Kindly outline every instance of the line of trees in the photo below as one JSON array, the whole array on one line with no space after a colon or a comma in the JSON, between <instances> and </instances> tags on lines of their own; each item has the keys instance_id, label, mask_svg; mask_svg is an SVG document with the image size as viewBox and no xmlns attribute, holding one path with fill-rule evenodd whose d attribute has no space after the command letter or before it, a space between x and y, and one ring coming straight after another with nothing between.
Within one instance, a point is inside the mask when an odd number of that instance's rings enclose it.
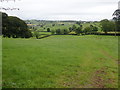
<instances>
[{"instance_id":1,"label":"line of trees","mask_svg":"<svg viewBox=\"0 0 120 90\"><path fill-rule=\"evenodd\" d=\"M75 25L71 26L73 27L69 27L69 29L61 29L51 30L51 31L52 36L53 34L60 35L66 35L70 33L71 32L75 32L75 34L79 36L80 35L93 34L95 34L98 30L99 29L95 26L91 25L85 28L84 29L82 25L79 25L78 27Z\"/></svg>"},{"instance_id":2,"label":"line of trees","mask_svg":"<svg viewBox=\"0 0 120 90\"><path fill-rule=\"evenodd\" d=\"M33 35L32 34L30 30L28 28L27 24L22 20L17 17L9 16L5 13L2 13L2 31L3 37L7 37L11 38L9 37L18 38L29 38L33 36L34 35L35 35L37 39L39 36L38 31L37 33L35 29L34 29L35 31ZM47 32L51 32L52 35L56 34L57 35L66 35L72 32L75 32L76 35L82 35L93 34L97 34L98 30L98 27L91 25L84 28L83 27L81 24L83 23L80 22L76 22L77 26L75 25L74 24L71 28L70 26L69 29L60 29L52 30L49 28L47 28ZM115 32L116 35L116 32L120 32L120 9L117 9L113 14L114 17L113 20L111 20L105 19L100 21L101 29L106 35L109 32Z\"/></svg>"},{"instance_id":3,"label":"line of trees","mask_svg":"<svg viewBox=\"0 0 120 90\"><path fill-rule=\"evenodd\" d=\"M74 24L71 28L70 26L69 29L61 29L51 30L51 33L53 34L60 35L64 35L62 34L66 35L70 33L70 32L74 32L78 35L83 35L94 34L98 34L98 27L94 25L90 25L84 28L83 27L79 22L79 26L78 27L75 25ZM118 23L120 22L120 21L118 21L115 23L114 21L111 21L107 19L104 19L100 21L101 31L102 31L106 34L109 32L115 32L115 31L119 32L120 30L120 28L117 27L117 31L116 28L116 23ZM117 24L117 26L119 26L120 24Z\"/></svg>"},{"instance_id":4,"label":"line of trees","mask_svg":"<svg viewBox=\"0 0 120 90\"><path fill-rule=\"evenodd\" d=\"M51 34L54 35L54 34L59 35L65 35L69 34L70 31L67 29L57 29L55 30L51 30Z\"/></svg>"},{"instance_id":5,"label":"line of trees","mask_svg":"<svg viewBox=\"0 0 120 90\"><path fill-rule=\"evenodd\" d=\"M28 38L32 37L32 33L31 32L28 28L27 24L22 20L17 17L9 16L5 13L2 13L2 31L3 37L7 37L11 38L9 37L16 38Z\"/></svg>"}]
</instances>

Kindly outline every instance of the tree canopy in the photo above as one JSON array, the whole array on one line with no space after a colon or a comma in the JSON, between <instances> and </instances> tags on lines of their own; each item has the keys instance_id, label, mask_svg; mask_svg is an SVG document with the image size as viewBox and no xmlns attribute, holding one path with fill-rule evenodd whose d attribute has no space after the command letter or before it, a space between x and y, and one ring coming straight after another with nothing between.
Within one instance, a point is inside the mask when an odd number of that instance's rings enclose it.
<instances>
[{"instance_id":1,"label":"tree canopy","mask_svg":"<svg viewBox=\"0 0 120 90\"><path fill-rule=\"evenodd\" d=\"M115 23L112 21L107 20L109 19L103 19L105 20L101 20L101 22L102 30L106 33L110 31L114 31L115 29Z\"/></svg>"},{"instance_id":2,"label":"tree canopy","mask_svg":"<svg viewBox=\"0 0 120 90\"><path fill-rule=\"evenodd\" d=\"M113 18L114 22L115 20L116 27L116 31L119 31L120 33L120 9L117 9L113 14L114 17Z\"/></svg>"},{"instance_id":3,"label":"tree canopy","mask_svg":"<svg viewBox=\"0 0 120 90\"><path fill-rule=\"evenodd\" d=\"M21 38L28 38L32 36L32 35L31 31L29 31L26 23L22 20L17 17L12 16L8 16L6 13L2 13L2 31L3 37L9 37L10 38L11 37L16 38L20 37Z\"/></svg>"}]
</instances>

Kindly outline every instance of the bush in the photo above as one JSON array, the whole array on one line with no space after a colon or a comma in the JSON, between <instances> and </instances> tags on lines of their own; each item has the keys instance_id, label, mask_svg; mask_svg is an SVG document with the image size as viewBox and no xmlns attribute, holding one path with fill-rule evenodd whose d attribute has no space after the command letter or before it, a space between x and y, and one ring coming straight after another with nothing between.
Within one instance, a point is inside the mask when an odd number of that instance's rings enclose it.
<instances>
[{"instance_id":1,"label":"bush","mask_svg":"<svg viewBox=\"0 0 120 90\"><path fill-rule=\"evenodd\" d=\"M57 29L56 32L57 35L60 35L61 34L61 30L59 29Z\"/></svg>"},{"instance_id":2,"label":"bush","mask_svg":"<svg viewBox=\"0 0 120 90\"><path fill-rule=\"evenodd\" d=\"M40 33L36 31L35 30L34 35L36 38L37 39L39 39Z\"/></svg>"},{"instance_id":3,"label":"bush","mask_svg":"<svg viewBox=\"0 0 120 90\"><path fill-rule=\"evenodd\" d=\"M50 28L47 28L47 32L50 32Z\"/></svg>"},{"instance_id":4,"label":"bush","mask_svg":"<svg viewBox=\"0 0 120 90\"><path fill-rule=\"evenodd\" d=\"M82 33L82 27L78 27L78 29L77 27L75 31L77 35L81 35L79 34Z\"/></svg>"},{"instance_id":5,"label":"bush","mask_svg":"<svg viewBox=\"0 0 120 90\"><path fill-rule=\"evenodd\" d=\"M55 34L55 30L51 30L51 34L54 35Z\"/></svg>"},{"instance_id":6,"label":"bush","mask_svg":"<svg viewBox=\"0 0 120 90\"><path fill-rule=\"evenodd\" d=\"M83 31L86 35L87 34L90 32L91 28L88 26L89 27L85 27Z\"/></svg>"},{"instance_id":7,"label":"bush","mask_svg":"<svg viewBox=\"0 0 120 90\"><path fill-rule=\"evenodd\" d=\"M70 32L69 31L68 29L64 29L64 35L66 35Z\"/></svg>"},{"instance_id":8,"label":"bush","mask_svg":"<svg viewBox=\"0 0 120 90\"><path fill-rule=\"evenodd\" d=\"M67 29L57 29L56 32L57 35L67 35L69 32L69 30Z\"/></svg>"}]
</instances>

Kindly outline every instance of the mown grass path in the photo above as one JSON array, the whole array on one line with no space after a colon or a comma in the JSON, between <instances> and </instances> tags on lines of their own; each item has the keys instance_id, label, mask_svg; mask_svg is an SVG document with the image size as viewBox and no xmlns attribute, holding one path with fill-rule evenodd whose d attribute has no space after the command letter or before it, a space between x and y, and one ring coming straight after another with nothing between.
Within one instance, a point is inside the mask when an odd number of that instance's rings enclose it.
<instances>
[{"instance_id":1,"label":"mown grass path","mask_svg":"<svg viewBox=\"0 0 120 90\"><path fill-rule=\"evenodd\" d=\"M98 88L102 88L100 87L109 88L117 88L118 84L118 62L117 64L118 58L118 37L110 36L80 36L60 35L57 35L42 39L9 39L3 38L3 87L13 87L15 88L24 87L47 88Z\"/></svg>"}]
</instances>

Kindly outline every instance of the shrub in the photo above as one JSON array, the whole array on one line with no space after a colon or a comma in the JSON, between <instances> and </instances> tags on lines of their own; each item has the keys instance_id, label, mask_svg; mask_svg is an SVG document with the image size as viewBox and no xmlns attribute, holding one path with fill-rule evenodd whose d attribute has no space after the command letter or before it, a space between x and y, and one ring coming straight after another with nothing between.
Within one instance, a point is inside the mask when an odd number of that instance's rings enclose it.
<instances>
[{"instance_id":1,"label":"shrub","mask_svg":"<svg viewBox=\"0 0 120 90\"><path fill-rule=\"evenodd\" d=\"M35 30L34 35L36 38L37 39L39 39L40 33L36 31Z\"/></svg>"},{"instance_id":2,"label":"shrub","mask_svg":"<svg viewBox=\"0 0 120 90\"><path fill-rule=\"evenodd\" d=\"M57 29L56 32L57 35L60 35L61 33L60 29Z\"/></svg>"},{"instance_id":3,"label":"shrub","mask_svg":"<svg viewBox=\"0 0 120 90\"><path fill-rule=\"evenodd\" d=\"M68 29L64 29L64 35L66 35L70 32L69 31Z\"/></svg>"},{"instance_id":4,"label":"shrub","mask_svg":"<svg viewBox=\"0 0 120 90\"><path fill-rule=\"evenodd\" d=\"M50 32L50 28L47 28L47 32Z\"/></svg>"},{"instance_id":5,"label":"shrub","mask_svg":"<svg viewBox=\"0 0 120 90\"><path fill-rule=\"evenodd\" d=\"M55 34L55 30L51 30L51 34L54 35Z\"/></svg>"}]
</instances>

